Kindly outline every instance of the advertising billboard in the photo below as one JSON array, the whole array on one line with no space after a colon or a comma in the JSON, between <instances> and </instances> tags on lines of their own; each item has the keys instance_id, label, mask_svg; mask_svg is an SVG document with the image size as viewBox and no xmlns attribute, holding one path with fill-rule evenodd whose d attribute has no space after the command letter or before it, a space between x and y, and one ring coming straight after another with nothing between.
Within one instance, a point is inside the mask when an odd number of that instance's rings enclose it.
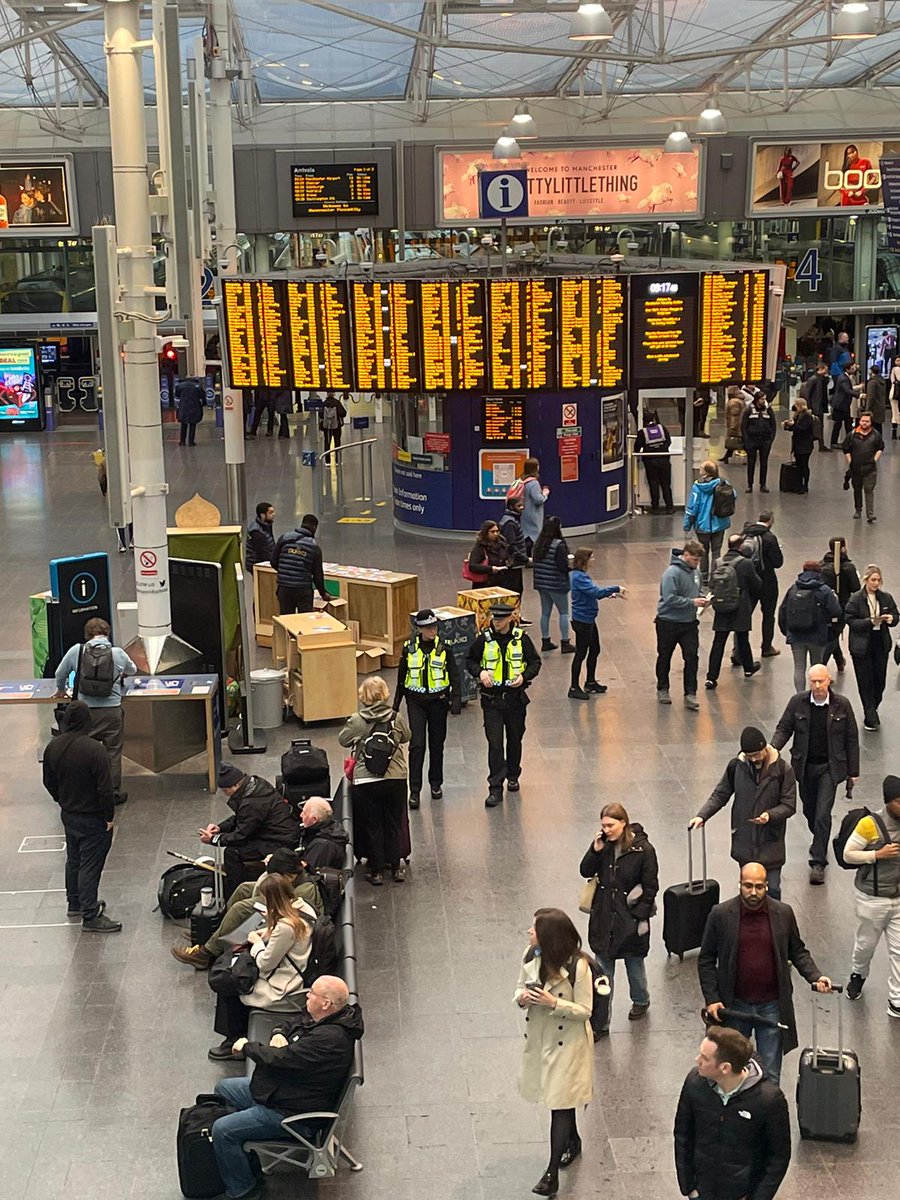
<instances>
[{"instance_id":1,"label":"advertising billboard","mask_svg":"<svg viewBox=\"0 0 900 1200\"><path fill-rule=\"evenodd\" d=\"M34 158L0 159L0 237L29 237L76 232L71 157L65 156L58 158Z\"/></svg>"},{"instance_id":2,"label":"advertising billboard","mask_svg":"<svg viewBox=\"0 0 900 1200\"><path fill-rule=\"evenodd\" d=\"M749 215L764 216L788 212L792 214L838 214L856 210L881 207L883 203L880 157L900 153L900 141L868 138L855 141L845 139L815 142L783 139L777 142L751 143Z\"/></svg>"},{"instance_id":3,"label":"advertising billboard","mask_svg":"<svg viewBox=\"0 0 900 1200\"><path fill-rule=\"evenodd\" d=\"M39 391L34 347L0 347L0 430L11 427L20 428L24 427L40 428L41 416Z\"/></svg>"},{"instance_id":4,"label":"advertising billboard","mask_svg":"<svg viewBox=\"0 0 900 1200\"><path fill-rule=\"evenodd\" d=\"M898 325L866 326L866 376L873 366L878 366L884 379L888 379L898 353Z\"/></svg>"},{"instance_id":5,"label":"advertising billboard","mask_svg":"<svg viewBox=\"0 0 900 1200\"><path fill-rule=\"evenodd\" d=\"M701 150L695 144L684 154L664 154L661 143L649 146L565 147L526 150L510 166L527 169L529 217L518 219L518 224L567 219L608 220L690 218L700 215ZM490 149L461 151L437 150L438 225L479 224L478 176L481 170L496 170Z\"/></svg>"}]
</instances>

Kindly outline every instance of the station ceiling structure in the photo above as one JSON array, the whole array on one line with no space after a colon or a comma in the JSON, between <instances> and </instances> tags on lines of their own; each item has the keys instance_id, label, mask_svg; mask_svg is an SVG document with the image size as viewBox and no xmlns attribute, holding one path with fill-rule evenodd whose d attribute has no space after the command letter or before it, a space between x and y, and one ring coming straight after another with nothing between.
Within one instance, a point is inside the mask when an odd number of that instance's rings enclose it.
<instances>
[{"instance_id":1,"label":"station ceiling structure","mask_svg":"<svg viewBox=\"0 0 900 1200\"><path fill-rule=\"evenodd\" d=\"M788 111L797 98L818 89L857 88L884 89L900 85L900 1L874 0L867 5L826 0L609 0L603 5L612 28L612 38L571 40L577 0L230 0L232 23L244 66L242 83L252 91L253 104L406 103L414 120L428 121L429 105L497 98L595 98L607 114L619 103L638 97L717 97L750 110L762 102ZM52 123L66 107L102 107L107 104L101 4L83 0L0 0L0 106L37 109ZM179 0L185 58L203 32L207 6L195 0ZM837 38L844 9L863 11L875 35L854 39ZM147 101L153 103L152 64L145 55Z\"/></svg>"}]
</instances>

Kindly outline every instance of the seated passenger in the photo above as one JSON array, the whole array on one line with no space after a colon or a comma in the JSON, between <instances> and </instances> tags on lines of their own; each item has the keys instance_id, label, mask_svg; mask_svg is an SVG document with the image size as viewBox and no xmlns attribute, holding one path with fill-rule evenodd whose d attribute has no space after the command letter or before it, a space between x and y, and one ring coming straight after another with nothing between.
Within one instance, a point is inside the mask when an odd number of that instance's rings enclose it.
<instances>
[{"instance_id":1,"label":"seated passenger","mask_svg":"<svg viewBox=\"0 0 900 1200\"><path fill-rule=\"evenodd\" d=\"M292 889L283 875L270 874L260 884L260 897L266 902L266 925L259 931L250 933L247 940L259 971L259 976L252 990L245 995L233 996L217 995L214 1027L224 1040L208 1052L208 1057L216 1061L232 1057L233 1043L247 1033L250 1008L297 1010L304 1008L306 991L303 976L311 951L312 922L301 916L296 907Z\"/></svg>"},{"instance_id":2,"label":"seated passenger","mask_svg":"<svg viewBox=\"0 0 900 1200\"><path fill-rule=\"evenodd\" d=\"M180 961L191 965L197 970L207 970L218 955L224 952L232 943L226 936L241 926L253 913L261 901L260 886L269 875L277 875L285 879L294 896L294 905L301 914L307 914L314 920L325 911L318 885L308 877L296 851L281 848L268 857L265 872L254 882L240 884L232 894L221 922L215 932L204 945L176 945L171 948L172 955Z\"/></svg>"},{"instance_id":3,"label":"seated passenger","mask_svg":"<svg viewBox=\"0 0 900 1200\"><path fill-rule=\"evenodd\" d=\"M320 867L343 868L349 837L347 831L334 819L332 806L326 798L312 797L303 804L300 814L302 828L298 850L305 866L312 870Z\"/></svg>"},{"instance_id":4,"label":"seated passenger","mask_svg":"<svg viewBox=\"0 0 900 1200\"><path fill-rule=\"evenodd\" d=\"M320 976L308 991L305 1011L289 1018L273 1031L268 1045L240 1039L234 1050L257 1063L253 1076L223 1079L216 1086L215 1093L239 1111L216 1120L212 1127L213 1148L228 1198L246 1200L260 1195L259 1180L243 1147L244 1141L281 1139L287 1136L281 1125L283 1118L308 1112L334 1111L352 1066L356 1041L362 1037L364 1029L360 1006L350 1003L346 983L334 976Z\"/></svg>"},{"instance_id":5,"label":"seated passenger","mask_svg":"<svg viewBox=\"0 0 900 1200\"><path fill-rule=\"evenodd\" d=\"M225 847L224 860L226 876L226 899L240 883L257 879L263 858L280 847L295 848L298 840L298 824L289 807L269 782L256 776L247 776L234 765L222 763L218 773L218 787L228 798L228 806L234 814L218 825L212 824L198 830L201 842Z\"/></svg>"}]
</instances>

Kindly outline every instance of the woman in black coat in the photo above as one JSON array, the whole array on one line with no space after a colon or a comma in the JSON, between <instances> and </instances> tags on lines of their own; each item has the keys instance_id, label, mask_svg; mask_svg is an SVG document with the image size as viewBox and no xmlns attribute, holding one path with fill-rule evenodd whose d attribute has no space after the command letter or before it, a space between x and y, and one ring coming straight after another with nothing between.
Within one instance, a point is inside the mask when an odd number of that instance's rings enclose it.
<instances>
[{"instance_id":1,"label":"woman in black coat","mask_svg":"<svg viewBox=\"0 0 900 1200\"><path fill-rule=\"evenodd\" d=\"M641 825L631 824L625 808L619 802L605 805L601 812L601 827L581 862L580 873L585 878L598 877L590 914L588 939L602 971L607 975L612 990L617 959L624 959L632 1004L628 1020L638 1020L645 1016L650 1004L645 965L650 943L650 917L655 914L658 888L658 870L656 853Z\"/></svg>"},{"instance_id":2,"label":"woman in black coat","mask_svg":"<svg viewBox=\"0 0 900 1200\"><path fill-rule=\"evenodd\" d=\"M203 418L204 396L204 387L201 381L195 378L186 378L179 381L175 388L175 392L177 404L176 415L180 425L180 445L195 446L196 426Z\"/></svg>"},{"instance_id":3,"label":"woman in black coat","mask_svg":"<svg viewBox=\"0 0 900 1200\"><path fill-rule=\"evenodd\" d=\"M869 564L862 573L863 588L851 596L845 608L846 623L849 629L849 645L864 713L864 728L868 731L875 731L881 726L877 711L884 693L887 665L891 643L890 629L900 624L900 613L892 596L881 589L883 580L881 569L875 564Z\"/></svg>"},{"instance_id":4,"label":"woman in black coat","mask_svg":"<svg viewBox=\"0 0 900 1200\"><path fill-rule=\"evenodd\" d=\"M496 521L489 520L483 523L476 537L476 541L468 559L469 574L473 577L472 588L477 589L489 587L510 587L512 562L509 547Z\"/></svg>"},{"instance_id":5,"label":"woman in black coat","mask_svg":"<svg viewBox=\"0 0 900 1200\"><path fill-rule=\"evenodd\" d=\"M794 460L798 469L801 494L807 494L809 486L809 460L814 448L816 437L815 419L809 410L806 401L801 398L794 403L792 418L784 423L783 427L792 433L791 449Z\"/></svg>"}]
</instances>

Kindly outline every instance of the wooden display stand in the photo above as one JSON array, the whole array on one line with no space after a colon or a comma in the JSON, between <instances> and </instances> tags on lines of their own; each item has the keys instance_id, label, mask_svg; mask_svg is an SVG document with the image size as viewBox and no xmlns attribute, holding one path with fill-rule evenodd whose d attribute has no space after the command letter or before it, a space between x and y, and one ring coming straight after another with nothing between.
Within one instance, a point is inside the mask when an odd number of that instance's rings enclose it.
<instances>
[{"instance_id":1,"label":"wooden display stand","mask_svg":"<svg viewBox=\"0 0 900 1200\"><path fill-rule=\"evenodd\" d=\"M258 646L273 647L273 617L279 613L277 597L277 574L273 568L264 564L254 566L253 574L255 625L255 636Z\"/></svg>"},{"instance_id":2,"label":"wooden display stand","mask_svg":"<svg viewBox=\"0 0 900 1200\"><path fill-rule=\"evenodd\" d=\"M291 704L294 712L303 722L343 719L357 708L356 650L350 630L335 618L326 613L306 613L273 617L273 663L276 669L286 668Z\"/></svg>"},{"instance_id":3,"label":"wooden display stand","mask_svg":"<svg viewBox=\"0 0 900 1200\"><path fill-rule=\"evenodd\" d=\"M514 607L516 620L519 615L521 596L517 593L511 592L507 589L498 587L473 589L458 592L457 604L460 609L464 609L475 614L476 627L479 633L485 629L490 623L490 608L492 604L503 603Z\"/></svg>"}]
</instances>

